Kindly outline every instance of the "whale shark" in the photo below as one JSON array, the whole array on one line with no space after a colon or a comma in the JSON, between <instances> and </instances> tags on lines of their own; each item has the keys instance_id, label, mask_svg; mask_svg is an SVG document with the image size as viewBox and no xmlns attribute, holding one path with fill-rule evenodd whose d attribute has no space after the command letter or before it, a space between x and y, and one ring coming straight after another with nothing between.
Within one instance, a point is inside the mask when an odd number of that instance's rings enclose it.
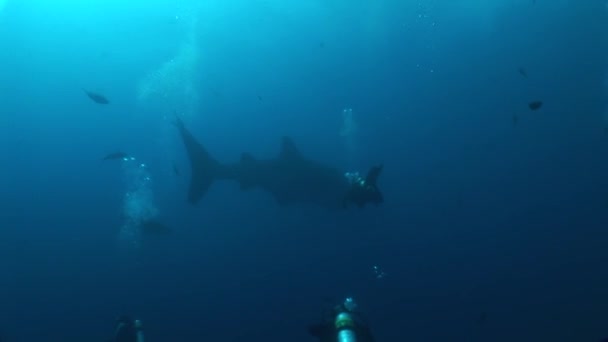
<instances>
[{"instance_id":1,"label":"whale shark","mask_svg":"<svg viewBox=\"0 0 608 342\"><path fill-rule=\"evenodd\" d=\"M348 208L352 203L361 208L370 203L378 205L384 202L383 196L377 185L378 179L383 169L382 165L371 167L366 178L352 177L336 168L310 159L302 155L291 138L283 136L278 155L269 159L257 159L248 153L242 153L240 160L234 163L219 163L185 126L181 119L176 118L174 123L178 130L189 160L191 173L187 199L192 204L198 203L204 196L215 181L234 181L239 184L241 190L260 189L271 194L279 205L302 204L311 204L330 209Z\"/></svg>"},{"instance_id":2,"label":"whale shark","mask_svg":"<svg viewBox=\"0 0 608 342\"><path fill-rule=\"evenodd\" d=\"M87 90L83 88L82 90L83 90L89 99L98 104L105 105L109 104L110 102L104 95L97 93L92 92Z\"/></svg>"}]
</instances>

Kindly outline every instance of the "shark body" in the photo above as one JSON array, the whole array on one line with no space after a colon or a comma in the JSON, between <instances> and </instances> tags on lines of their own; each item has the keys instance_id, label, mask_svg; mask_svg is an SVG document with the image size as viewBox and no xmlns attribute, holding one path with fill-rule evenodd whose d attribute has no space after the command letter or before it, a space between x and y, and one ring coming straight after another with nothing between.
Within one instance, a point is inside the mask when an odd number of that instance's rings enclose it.
<instances>
[{"instance_id":1,"label":"shark body","mask_svg":"<svg viewBox=\"0 0 608 342\"><path fill-rule=\"evenodd\" d=\"M177 119L176 124L185 147L191 168L191 179L188 191L188 202L195 204L204 196L213 182L217 180L227 180L239 182L241 190L258 188L270 193L280 205L299 204L312 204L331 209L338 209L347 207L349 203L354 203L361 207L370 202L378 204L384 201L376 183L383 166L373 167L365 180L360 183L367 182L366 187L354 186L344 173L337 169L304 157L290 138L283 136L279 155L271 159L257 159L248 153L242 153L240 161L230 164L223 164L214 159L185 126L181 120Z\"/></svg>"}]
</instances>

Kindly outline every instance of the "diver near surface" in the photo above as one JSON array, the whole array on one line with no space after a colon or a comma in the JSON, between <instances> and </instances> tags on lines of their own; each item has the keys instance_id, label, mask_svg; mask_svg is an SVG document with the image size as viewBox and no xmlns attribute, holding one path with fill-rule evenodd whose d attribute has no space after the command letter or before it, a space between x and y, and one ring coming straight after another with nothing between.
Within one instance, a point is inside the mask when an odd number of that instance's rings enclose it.
<instances>
[{"instance_id":1,"label":"diver near surface","mask_svg":"<svg viewBox=\"0 0 608 342\"><path fill-rule=\"evenodd\" d=\"M308 329L309 334L318 339L319 342L376 342L369 327L357 309L357 305L353 299L349 297L341 304L335 306L328 316L321 323L309 326Z\"/></svg>"},{"instance_id":2,"label":"diver near surface","mask_svg":"<svg viewBox=\"0 0 608 342\"><path fill-rule=\"evenodd\" d=\"M123 315L118 318L116 322L116 326L113 339L110 340L110 342L144 342L144 339L141 321L130 317L125 315Z\"/></svg>"},{"instance_id":3,"label":"diver near surface","mask_svg":"<svg viewBox=\"0 0 608 342\"><path fill-rule=\"evenodd\" d=\"M180 119L176 117L175 125L178 129L191 165L191 179L188 192L188 201L193 204L197 203L205 194L215 180L232 180L239 183L241 190L260 188L270 193L280 205L299 203L315 204L330 209L340 209L347 208L351 202L361 208L368 203L378 204L383 203L383 196L376 183L383 169L382 165L372 167L365 178L360 177L358 173L344 173L334 168L306 158L302 156L292 140L287 137L283 137L279 156L272 159L256 159L248 153L243 153L239 162L231 164L222 164L215 160L196 139Z\"/></svg>"}]
</instances>

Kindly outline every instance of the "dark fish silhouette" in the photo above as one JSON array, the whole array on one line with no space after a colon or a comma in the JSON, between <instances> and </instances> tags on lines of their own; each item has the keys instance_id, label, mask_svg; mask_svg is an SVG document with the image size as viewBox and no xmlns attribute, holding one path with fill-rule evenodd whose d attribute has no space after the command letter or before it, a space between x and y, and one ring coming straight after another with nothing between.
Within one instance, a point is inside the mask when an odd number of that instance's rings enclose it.
<instances>
[{"instance_id":1,"label":"dark fish silhouette","mask_svg":"<svg viewBox=\"0 0 608 342\"><path fill-rule=\"evenodd\" d=\"M100 94L88 91L86 89L82 89L89 98L96 103L101 104L109 104L109 100L104 96Z\"/></svg>"},{"instance_id":2,"label":"dark fish silhouette","mask_svg":"<svg viewBox=\"0 0 608 342\"><path fill-rule=\"evenodd\" d=\"M176 163L174 161L173 166L173 171L176 176L179 176L180 174L179 168L178 168Z\"/></svg>"},{"instance_id":3,"label":"dark fish silhouette","mask_svg":"<svg viewBox=\"0 0 608 342\"><path fill-rule=\"evenodd\" d=\"M528 108L529 106L530 110L535 111L541 108L543 104L543 102L541 101L533 101L528 104Z\"/></svg>"},{"instance_id":4,"label":"dark fish silhouette","mask_svg":"<svg viewBox=\"0 0 608 342\"><path fill-rule=\"evenodd\" d=\"M120 152L117 152L111 153L105 156L102 160L121 160L128 157L128 154L118 151Z\"/></svg>"},{"instance_id":5,"label":"dark fish silhouette","mask_svg":"<svg viewBox=\"0 0 608 342\"><path fill-rule=\"evenodd\" d=\"M519 117L517 115L513 115L512 120L513 125L516 126L517 126L517 125L519 121Z\"/></svg>"},{"instance_id":6,"label":"dark fish silhouette","mask_svg":"<svg viewBox=\"0 0 608 342\"><path fill-rule=\"evenodd\" d=\"M259 94L257 97L259 101L263 101L263 99Z\"/></svg>"},{"instance_id":7,"label":"dark fish silhouette","mask_svg":"<svg viewBox=\"0 0 608 342\"><path fill-rule=\"evenodd\" d=\"M377 186L377 180L382 170L381 166L371 168L365 180L359 180L365 187L353 187L352 183L345 177L344 173L334 168L308 159L301 155L292 140L287 137L283 138L279 156L273 159L259 160L247 153L243 153L239 162L231 164L222 164L213 158L186 128L181 120L177 119L175 123L185 146L191 166L191 179L188 192L188 201L193 204L198 202L206 193L213 182L217 180L230 180L238 182L242 190L258 188L270 193L280 205L299 203L315 204L330 209L342 209L352 202L361 207L370 202L378 204L383 202L382 194Z\"/></svg>"},{"instance_id":8,"label":"dark fish silhouette","mask_svg":"<svg viewBox=\"0 0 608 342\"><path fill-rule=\"evenodd\" d=\"M522 67L519 67L518 70L519 74L524 77L527 78L528 78L528 74L526 70Z\"/></svg>"}]
</instances>

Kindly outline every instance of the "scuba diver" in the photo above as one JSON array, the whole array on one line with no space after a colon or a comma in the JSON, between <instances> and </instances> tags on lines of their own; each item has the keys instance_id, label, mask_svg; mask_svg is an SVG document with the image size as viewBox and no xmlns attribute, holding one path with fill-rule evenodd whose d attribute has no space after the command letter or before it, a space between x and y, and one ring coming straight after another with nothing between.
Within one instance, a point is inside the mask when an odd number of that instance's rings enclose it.
<instances>
[{"instance_id":1,"label":"scuba diver","mask_svg":"<svg viewBox=\"0 0 608 342\"><path fill-rule=\"evenodd\" d=\"M357 310L357 306L353 299L349 297L341 304L334 307L330 314L326 317L322 323L316 324L308 327L308 332L320 342L374 342L375 340L371 333L370 329Z\"/></svg>"},{"instance_id":2,"label":"scuba diver","mask_svg":"<svg viewBox=\"0 0 608 342\"><path fill-rule=\"evenodd\" d=\"M144 340L141 321L130 317L125 315L121 315L116 322L116 327L114 337L110 342L144 342Z\"/></svg>"}]
</instances>

